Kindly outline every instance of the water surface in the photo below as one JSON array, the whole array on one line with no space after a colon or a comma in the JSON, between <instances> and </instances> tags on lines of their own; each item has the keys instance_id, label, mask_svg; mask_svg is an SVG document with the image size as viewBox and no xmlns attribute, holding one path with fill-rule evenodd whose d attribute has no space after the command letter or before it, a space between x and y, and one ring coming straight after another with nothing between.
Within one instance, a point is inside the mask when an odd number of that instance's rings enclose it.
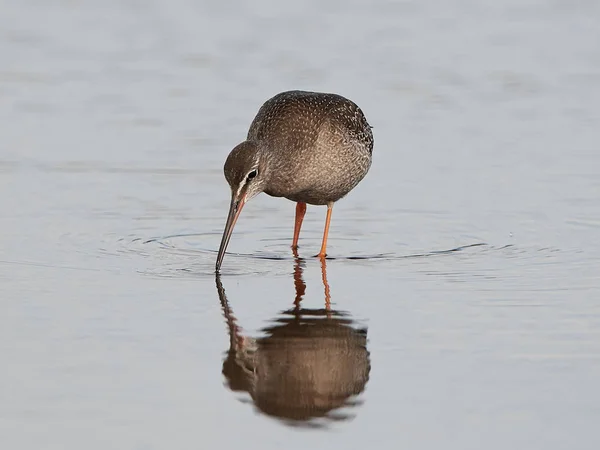
<instances>
[{"instance_id":1,"label":"water surface","mask_svg":"<svg viewBox=\"0 0 600 450\"><path fill-rule=\"evenodd\" d=\"M599 446L600 394L600 237L600 9L595 2L528 1L478 2L451 1L305 2L172 2L105 1L3 2L0 17L0 278L2 301L0 320L0 447L5 448L271 448L457 448L595 449ZM309 207L303 227L299 260L290 251L294 204L262 194L246 206L238 222L219 279L212 273L229 199L221 167L230 149L242 140L262 101L287 88L338 92L359 103L375 131L373 168L363 182L334 208L326 265L312 257L320 247L325 208Z\"/></svg>"}]
</instances>

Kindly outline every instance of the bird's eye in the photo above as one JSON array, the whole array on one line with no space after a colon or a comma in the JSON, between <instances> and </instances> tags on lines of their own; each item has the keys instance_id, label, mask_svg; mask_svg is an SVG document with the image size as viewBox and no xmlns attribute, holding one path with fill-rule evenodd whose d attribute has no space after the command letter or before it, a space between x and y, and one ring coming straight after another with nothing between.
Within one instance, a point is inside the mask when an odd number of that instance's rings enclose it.
<instances>
[{"instance_id":1,"label":"bird's eye","mask_svg":"<svg viewBox=\"0 0 600 450\"><path fill-rule=\"evenodd\" d=\"M247 176L247 180L250 180L256 177L258 173L257 169L253 169L253 170L249 172Z\"/></svg>"}]
</instances>

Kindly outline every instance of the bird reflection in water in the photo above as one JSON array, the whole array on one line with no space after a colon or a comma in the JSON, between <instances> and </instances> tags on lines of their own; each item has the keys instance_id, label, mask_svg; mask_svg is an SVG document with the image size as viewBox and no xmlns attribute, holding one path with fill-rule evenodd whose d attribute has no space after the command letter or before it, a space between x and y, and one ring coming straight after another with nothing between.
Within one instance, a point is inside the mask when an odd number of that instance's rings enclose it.
<instances>
[{"instance_id":1,"label":"bird reflection in water","mask_svg":"<svg viewBox=\"0 0 600 450\"><path fill-rule=\"evenodd\" d=\"M321 309L308 309L300 307L306 288L303 278L303 260L296 258L294 270L295 297L293 308L282 312L274 321L273 325L262 330L266 336L254 339L243 335L227 299L218 273L216 277L216 284L224 315L229 329L230 347L223 365L223 373L231 390L248 392L252 400L260 412L283 420L292 425L323 426L326 422L351 419L354 415L347 409L361 404L355 397L363 391L368 380L370 371L370 361L367 347L367 328L353 328L353 322L346 314L331 309L325 259L321 260L322 279L325 290L325 307ZM325 422L315 419L324 418Z\"/></svg>"}]
</instances>

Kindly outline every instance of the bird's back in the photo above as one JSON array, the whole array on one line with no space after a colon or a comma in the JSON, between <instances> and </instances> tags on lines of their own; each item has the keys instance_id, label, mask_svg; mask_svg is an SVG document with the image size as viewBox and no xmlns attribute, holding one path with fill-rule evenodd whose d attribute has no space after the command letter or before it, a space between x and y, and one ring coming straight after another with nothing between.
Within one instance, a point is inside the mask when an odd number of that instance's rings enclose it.
<instances>
[{"instance_id":1,"label":"bird's back","mask_svg":"<svg viewBox=\"0 0 600 450\"><path fill-rule=\"evenodd\" d=\"M319 136L319 132L325 124L332 126L339 132L344 134L347 139L363 146L366 151L372 154L373 144L373 137L371 128L360 108L353 102L342 96L336 94L302 91L294 90L280 93L265 102L258 112L251 125L248 134L248 140L265 142L277 147L293 148L297 150L314 145Z\"/></svg>"}]
</instances>

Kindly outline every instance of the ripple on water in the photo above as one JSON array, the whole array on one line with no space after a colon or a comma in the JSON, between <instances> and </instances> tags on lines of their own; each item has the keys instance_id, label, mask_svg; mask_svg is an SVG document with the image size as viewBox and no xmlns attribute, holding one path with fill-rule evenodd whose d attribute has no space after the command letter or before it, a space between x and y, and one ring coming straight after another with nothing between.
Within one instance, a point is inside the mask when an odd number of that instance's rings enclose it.
<instances>
[{"instance_id":1,"label":"ripple on water","mask_svg":"<svg viewBox=\"0 0 600 450\"><path fill-rule=\"evenodd\" d=\"M434 277L452 283L467 283L470 290L494 292L500 296L502 292L522 292L545 291L555 293L561 290L583 290L592 288L596 284L593 266L597 267L593 253L579 248L558 248L554 247L517 245L491 246L486 245L479 248L477 252L469 254L463 253L456 254L449 265L447 261L433 260L418 265L417 271L429 277Z\"/></svg>"},{"instance_id":2,"label":"ripple on water","mask_svg":"<svg viewBox=\"0 0 600 450\"><path fill-rule=\"evenodd\" d=\"M454 282L492 280L503 280L505 290L509 286L521 288L539 283L537 275L553 273L566 284L568 275L562 272L561 268L567 261L571 267L581 266L584 271L591 255L580 248L560 249L555 247L515 245L492 245L484 243L472 243L461 246L437 249L401 252L396 251L372 254L352 251L340 256L339 248L326 260L349 264L374 265L378 270L392 269L406 272L407 263L411 268L406 275L418 273L439 277ZM107 237L98 252L102 256L130 260L135 266L135 271L144 275L162 278L194 278L214 275L214 265L221 233L202 233L176 234L151 237L128 236L119 238ZM230 276L261 275L285 275L289 273L289 264L281 264L282 261L293 261L294 257L289 248L289 239L269 239L267 244L255 251L228 252L222 270L223 275ZM241 243L250 241L239 234ZM582 288L587 286L583 280ZM314 257L312 252L307 256Z\"/></svg>"},{"instance_id":3,"label":"ripple on water","mask_svg":"<svg viewBox=\"0 0 600 450\"><path fill-rule=\"evenodd\" d=\"M169 235L147 238L121 239L119 253L135 253L145 257L151 256L161 262L141 272L145 274L162 277L180 277L210 275L214 275L214 266L217 250L209 245L219 241L220 233L192 233ZM277 274L288 274L288 265L279 264L280 261L291 261L295 259L289 248L289 239L270 239L269 244L256 251L244 252L228 252L222 272L227 275ZM336 252L336 256L328 257L330 261L360 261L364 263L392 261L414 258L432 257L466 251L471 251L486 244L478 243L463 246L426 252L401 254L392 252L372 254L361 254L355 251L345 257ZM315 256L312 252L309 257Z\"/></svg>"}]
</instances>

